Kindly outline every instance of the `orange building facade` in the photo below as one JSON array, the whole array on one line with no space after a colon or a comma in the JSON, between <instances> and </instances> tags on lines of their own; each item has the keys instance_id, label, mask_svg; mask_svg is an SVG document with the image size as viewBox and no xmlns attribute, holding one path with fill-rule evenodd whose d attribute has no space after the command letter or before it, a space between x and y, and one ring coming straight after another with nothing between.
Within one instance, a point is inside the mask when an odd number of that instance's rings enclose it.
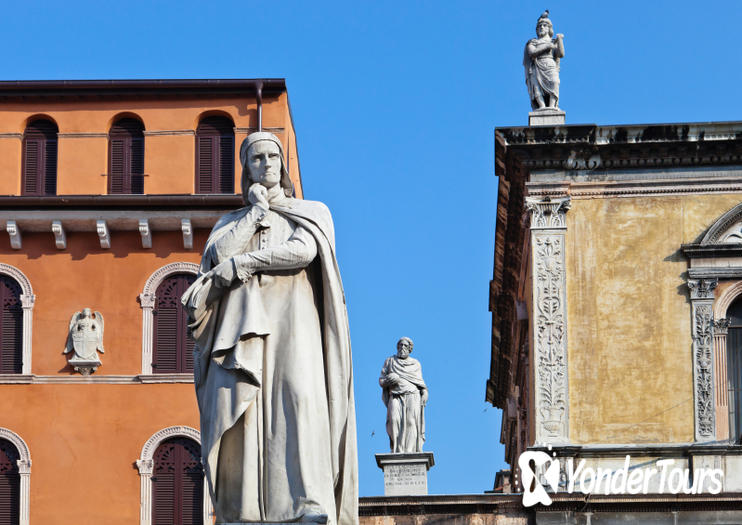
<instances>
[{"instance_id":1,"label":"orange building facade","mask_svg":"<svg viewBox=\"0 0 742 525\"><path fill-rule=\"evenodd\" d=\"M153 494L159 481L156 462L164 460L166 443L198 443L199 422L191 369L182 355L174 365L161 365L166 353L186 348L169 343L185 336L178 324L167 327L160 292L177 276L193 279L208 232L223 213L242 206L238 152L242 139L257 129L273 132L282 140L297 198L302 196L296 141L284 81L275 80L213 80L0 82L0 231L0 276L5 304L0 324L0 477L0 499L0 523L111 524L210 523L208 503L202 494L188 516L158 517ZM75 352L65 353L73 315L87 308L104 317L103 347L98 368L76 370L68 361Z\"/></svg>"}]
</instances>

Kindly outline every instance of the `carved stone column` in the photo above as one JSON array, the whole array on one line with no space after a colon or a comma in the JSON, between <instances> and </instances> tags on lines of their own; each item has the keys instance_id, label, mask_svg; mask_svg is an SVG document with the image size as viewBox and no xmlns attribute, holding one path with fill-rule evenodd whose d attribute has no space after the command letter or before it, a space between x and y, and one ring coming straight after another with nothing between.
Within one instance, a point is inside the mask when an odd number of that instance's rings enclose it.
<instances>
[{"instance_id":1,"label":"carved stone column","mask_svg":"<svg viewBox=\"0 0 742 525\"><path fill-rule=\"evenodd\" d=\"M143 460L141 459L136 461L137 468L138 468L141 480L140 485L140 525L150 525L152 512L151 505L151 479L154 468L154 461L151 459Z\"/></svg>"},{"instance_id":2,"label":"carved stone column","mask_svg":"<svg viewBox=\"0 0 742 525\"><path fill-rule=\"evenodd\" d=\"M731 320L723 318L715 321L713 338L714 342L714 366L715 379L714 383L715 393L716 440L725 440L729 438L729 418L727 376L727 352L726 348L728 329Z\"/></svg>"},{"instance_id":3,"label":"carved stone column","mask_svg":"<svg viewBox=\"0 0 742 525\"><path fill-rule=\"evenodd\" d=\"M17 461L20 480L20 502L19 525L29 525L30 521L29 511L30 509L30 485L31 463L31 459L21 459Z\"/></svg>"},{"instance_id":4,"label":"carved stone column","mask_svg":"<svg viewBox=\"0 0 742 525\"><path fill-rule=\"evenodd\" d=\"M533 309L533 349L536 437L535 441L539 444L568 442L567 328L565 253L566 213L570 206L570 198L566 196L565 197L526 198L526 206L531 214L530 228L531 232L531 259L533 279L532 291Z\"/></svg>"},{"instance_id":5,"label":"carved stone column","mask_svg":"<svg viewBox=\"0 0 742 525\"><path fill-rule=\"evenodd\" d=\"M716 439L715 416L714 378L714 358L713 347L714 329L713 310L714 290L718 283L718 279L701 279L697 280L689 279L688 286L690 291L692 323L692 338L694 397L695 441L710 441Z\"/></svg>"}]
</instances>

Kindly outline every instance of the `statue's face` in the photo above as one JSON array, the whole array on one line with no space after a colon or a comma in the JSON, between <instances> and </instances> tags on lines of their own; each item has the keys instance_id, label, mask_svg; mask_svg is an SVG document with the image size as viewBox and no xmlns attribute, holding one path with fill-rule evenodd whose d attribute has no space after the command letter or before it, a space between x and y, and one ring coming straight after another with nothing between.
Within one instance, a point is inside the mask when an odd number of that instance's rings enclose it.
<instances>
[{"instance_id":1,"label":"statue's face","mask_svg":"<svg viewBox=\"0 0 742 525\"><path fill-rule=\"evenodd\" d=\"M249 148L247 158L247 163L250 179L253 183L258 182L267 188L271 188L280 183L281 173L281 164L280 151L277 145L272 141L262 140L255 143Z\"/></svg>"},{"instance_id":2,"label":"statue's face","mask_svg":"<svg viewBox=\"0 0 742 525\"><path fill-rule=\"evenodd\" d=\"M412 351L412 348L409 342L404 340L398 342L397 347L397 357L401 359L406 359Z\"/></svg>"},{"instance_id":3,"label":"statue's face","mask_svg":"<svg viewBox=\"0 0 742 525\"><path fill-rule=\"evenodd\" d=\"M540 22L537 26L537 36L539 37L543 37L548 35L549 33L549 27L547 23L545 22Z\"/></svg>"}]
</instances>

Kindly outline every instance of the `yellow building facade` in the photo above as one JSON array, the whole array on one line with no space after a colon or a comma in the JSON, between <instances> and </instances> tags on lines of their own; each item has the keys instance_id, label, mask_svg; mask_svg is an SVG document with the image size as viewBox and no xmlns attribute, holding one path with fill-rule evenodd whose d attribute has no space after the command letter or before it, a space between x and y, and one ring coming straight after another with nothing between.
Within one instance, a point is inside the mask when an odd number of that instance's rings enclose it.
<instances>
[{"instance_id":1,"label":"yellow building facade","mask_svg":"<svg viewBox=\"0 0 742 525\"><path fill-rule=\"evenodd\" d=\"M494 270L490 288L490 309L493 314L491 367L486 399L503 410L502 436L515 490L520 490L518 460L521 452L542 450L561 458L585 459L588 466L618 469L628 454L633 468L667 459L687 470L685 484L693 485L694 468L715 468L723 471L723 494L742 491L742 455L740 417L742 374L736 312L742 311L742 140L742 123L603 126L536 126L495 130L496 173L499 181ZM648 492L662 492L652 484Z\"/></svg>"}]
</instances>

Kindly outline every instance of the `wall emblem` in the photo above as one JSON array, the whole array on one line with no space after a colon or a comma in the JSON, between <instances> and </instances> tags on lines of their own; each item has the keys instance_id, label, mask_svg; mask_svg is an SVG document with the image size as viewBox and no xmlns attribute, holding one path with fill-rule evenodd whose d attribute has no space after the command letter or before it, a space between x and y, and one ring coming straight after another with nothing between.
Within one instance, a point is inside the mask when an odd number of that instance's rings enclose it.
<instances>
[{"instance_id":1,"label":"wall emblem","mask_svg":"<svg viewBox=\"0 0 742 525\"><path fill-rule=\"evenodd\" d=\"M68 361L75 370L83 375L90 375L102 364L98 356L98 352L104 353L103 341L104 323L102 314L97 311L93 313L89 307L77 312L70 319L68 338L64 354L75 353Z\"/></svg>"}]
</instances>

